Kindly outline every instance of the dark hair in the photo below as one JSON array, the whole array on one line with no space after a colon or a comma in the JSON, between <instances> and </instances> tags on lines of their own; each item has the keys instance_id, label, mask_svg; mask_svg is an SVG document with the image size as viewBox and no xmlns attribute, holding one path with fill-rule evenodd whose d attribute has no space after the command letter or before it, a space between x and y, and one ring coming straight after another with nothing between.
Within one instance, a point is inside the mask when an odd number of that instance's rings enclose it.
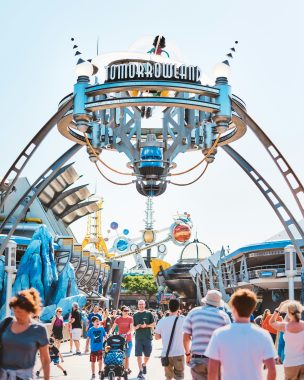
<instances>
[{"instance_id":1,"label":"dark hair","mask_svg":"<svg viewBox=\"0 0 304 380\"><path fill-rule=\"evenodd\" d=\"M232 296L230 301L232 306L236 309L239 316L240 317L244 317L249 318L250 316L253 312L257 304L257 298L255 293L250 290L246 289L238 289Z\"/></svg>"},{"instance_id":2,"label":"dark hair","mask_svg":"<svg viewBox=\"0 0 304 380\"><path fill-rule=\"evenodd\" d=\"M99 318L97 316L93 316L91 320L92 323L96 322L94 321L99 321Z\"/></svg>"},{"instance_id":3,"label":"dark hair","mask_svg":"<svg viewBox=\"0 0 304 380\"><path fill-rule=\"evenodd\" d=\"M157 45L161 48L165 48L166 44L165 37L163 36L159 36L157 35L154 40L153 45L156 49L156 47L159 39L159 45Z\"/></svg>"},{"instance_id":4,"label":"dark hair","mask_svg":"<svg viewBox=\"0 0 304 380\"><path fill-rule=\"evenodd\" d=\"M40 315L41 309L41 300L39 294L36 289L32 288L29 289L20 291L17 295L17 296L11 298L9 305L10 308L13 308L18 307L28 312L28 313L32 313L36 315Z\"/></svg>"},{"instance_id":5,"label":"dark hair","mask_svg":"<svg viewBox=\"0 0 304 380\"><path fill-rule=\"evenodd\" d=\"M178 299L170 299L169 304L169 310L172 312L177 312L175 311L179 310L180 306L180 303Z\"/></svg>"}]
</instances>

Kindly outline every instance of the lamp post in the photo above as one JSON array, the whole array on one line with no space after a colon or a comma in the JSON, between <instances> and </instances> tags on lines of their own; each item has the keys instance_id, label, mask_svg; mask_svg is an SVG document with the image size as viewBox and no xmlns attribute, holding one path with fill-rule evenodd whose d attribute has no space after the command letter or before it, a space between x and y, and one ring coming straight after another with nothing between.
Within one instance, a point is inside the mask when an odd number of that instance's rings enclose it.
<instances>
[{"instance_id":1,"label":"lamp post","mask_svg":"<svg viewBox=\"0 0 304 380\"><path fill-rule=\"evenodd\" d=\"M16 249L17 245L14 241L10 240L9 241L5 250L5 272L7 273L6 292L6 314L5 312L6 317L10 316L10 312L9 303L10 300L12 295L13 277L16 272Z\"/></svg>"},{"instance_id":2,"label":"lamp post","mask_svg":"<svg viewBox=\"0 0 304 380\"><path fill-rule=\"evenodd\" d=\"M289 298L290 300L294 300L295 296L294 295L294 276L295 278L297 272L296 269L296 253L293 245L289 245L284 248L285 260L285 272L288 279L288 284Z\"/></svg>"}]
</instances>

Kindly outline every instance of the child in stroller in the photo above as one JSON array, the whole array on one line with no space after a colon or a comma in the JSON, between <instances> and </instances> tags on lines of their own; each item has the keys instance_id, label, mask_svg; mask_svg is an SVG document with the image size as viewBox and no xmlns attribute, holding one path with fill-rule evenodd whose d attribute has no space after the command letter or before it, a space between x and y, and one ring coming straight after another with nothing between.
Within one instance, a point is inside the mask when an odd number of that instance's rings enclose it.
<instances>
[{"instance_id":1,"label":"child in stroller","mask_svg":"<svg viewBox=\"0 0 304 380\"><path fill-rule=\"evenodd\" d=\"M105 347L104 365L104 369L105 370L101 371L100 380L104 380L107 376L109 380L115 380L115 378L121 379L128 380L128 374L124 367L125 348L126 342L124 336L120 335L111 335L104 343Z\"/></svg>"}]
</instances>

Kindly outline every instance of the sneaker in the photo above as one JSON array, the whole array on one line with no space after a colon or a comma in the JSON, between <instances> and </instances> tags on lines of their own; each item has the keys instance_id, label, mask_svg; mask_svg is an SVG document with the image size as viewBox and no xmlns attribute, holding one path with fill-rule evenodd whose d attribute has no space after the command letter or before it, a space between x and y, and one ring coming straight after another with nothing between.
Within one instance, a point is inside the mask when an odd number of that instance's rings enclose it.
<instances>
[{"instance_id":1,"label":"sneaker","mask_svg":"<svg viewBox=\"0 0 304 380\"><path fill-rule=\"evenodd\" d=\"M143 373L144 372L140 371L137 377L137 379L144 379Z\"/></svg>"},{"instance_id":2,"label":"sneaker","mask_svg":"<svg viewBox=\"0 0 304 380\"><path fill-rule=\"evenodd\" d=\"M81 355L81 352L79 351L74 354L76 355Z\"/></svg>"},{"instance_id":3,"label":"sneaker","mask_svg":"<svg viewBox=\"0 0 304 380\"><path fill-rule=\"evenodd\" d=\"M67 375L67 371L65 370L63 370L63 373L66 377Z\"/></svg>"},{"instance_id":4,"label":"sneaker","mask_svg":"<svg viewBox=\"0 0 304 380\"><path fill-rule=\"evenodd\" d=\"M36 371L36 376L39 377L40 373L39 371Z\"/></svg>"},{"instance_id":5,"label":"sneaker","mask_svg":"<svg viewBox=\"0 0 304 380\"><path fill-rule=\"evenodd\" d=\"M147 369L146 365L142 365L143 372L142 370L143 374L147 374Z\"/></svg>"},{"instance_id":6,"label":"sneaker","mask_svg":"<svg viewBox=\"0 0 304 380\"><path fill-rule=\"evenodd\" d=\"M92 374L92 377L90 378L95 379L95 374Z\"/></svg>"},{"instance_id":7,"label":"sneaker","mask_svg":"<svg viewBox=\"0 0 304 380\"><path fill-rule=\"evenodd\" d=\"M99 371L98 374L99 378L101 376L102 372L103 371Z\"/></svg>"}]
</instances>

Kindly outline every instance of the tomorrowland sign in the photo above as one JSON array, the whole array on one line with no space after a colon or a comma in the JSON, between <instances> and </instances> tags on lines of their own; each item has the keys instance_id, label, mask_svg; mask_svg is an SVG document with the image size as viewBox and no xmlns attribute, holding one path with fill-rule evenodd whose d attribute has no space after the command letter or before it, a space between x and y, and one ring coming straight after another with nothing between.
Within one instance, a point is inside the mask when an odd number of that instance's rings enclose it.
<instances>
[{"instance_id":1,"label":"tomorrowland sign","mask_svg":"<svg viewBox=\"0 0 304 380\"><path fill-rule=\"evenodd\" d=\"M172 63L157 62L153 62L131 62L116 64L111 64L105 67L106 73L106 82L124 81L133 80L150 80L148 79L157 80L175 80L189 82L199 83L201 73L199 68L196 66L177 65Z\"/></svg>"}]
</instances>

